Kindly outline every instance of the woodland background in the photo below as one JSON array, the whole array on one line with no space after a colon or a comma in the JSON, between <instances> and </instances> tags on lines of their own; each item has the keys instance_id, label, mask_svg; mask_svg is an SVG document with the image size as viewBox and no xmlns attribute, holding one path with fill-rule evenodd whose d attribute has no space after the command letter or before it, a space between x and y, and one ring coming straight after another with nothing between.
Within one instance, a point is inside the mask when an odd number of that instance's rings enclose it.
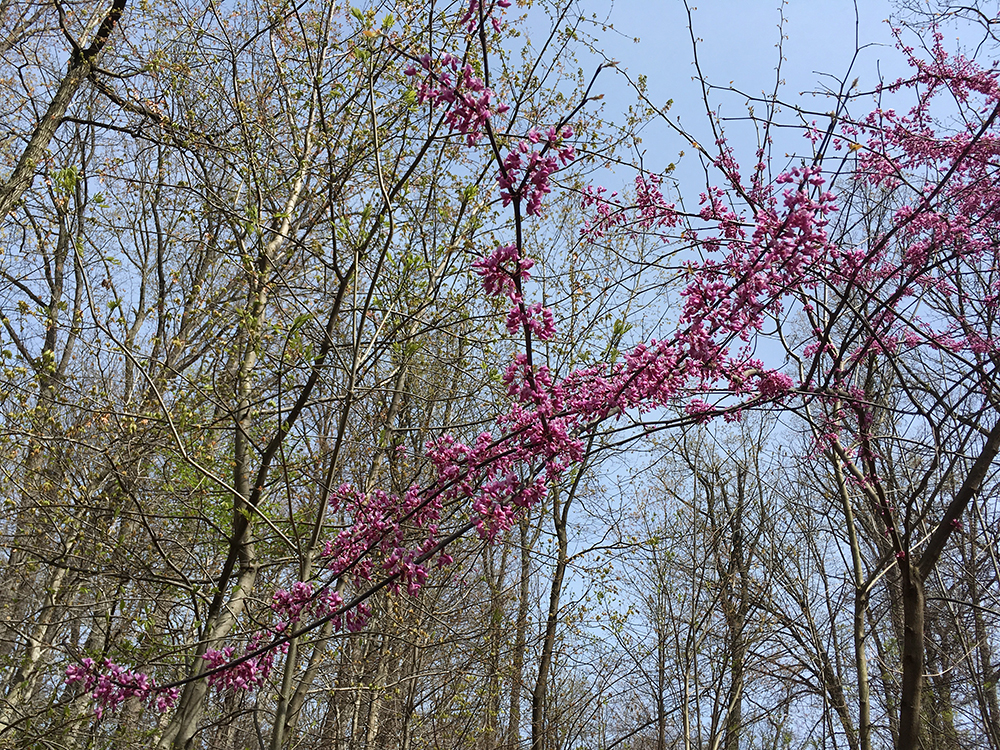
<instances>
[{"instance_id":1,"label":"woodland background","mask_svg":"<svg viewBox=\"0 0 1000 750\"><path fill-rule=\"evenodd\" d=\"M0 499L0 746L16 748L475 748L480 749L1000 748L1000 556L995 459L1000 442L995 325L1000 209L995 72L1000 10L992 3L896 4L902 75L946 94L936 110L917 88L858 89L855 70L829 70L808 102L783 88L779 26L774 90L751 96L700 78L702 121L680 125L665 102L651 101L643 72L620 69L600 52L612 15L585 2L373 2L230 0L0 1ZM527 430L509 366L519 354L560 382L575 372L612 375L694 324L715 326L697 379L616 405L582 407L564 460L520 443L507 494L486 510L473 503L487 482L445 483L444 436L472 447L484 430ZM705 261L763 225L769 191L799 181L825 248L856 253L855 277L816 259L740 328L691 313L692 289L717 272ZM510 324L509 300L483 291L482 259L509 242L534 262L530 277L513 270L523 315ZM917 153L886 116L878 128L862 118L894 97L927 115L911 127L933 148ZM653 123L673 133L678 166L645 162L640 136ZM743 289L765 272L754 266L704 310L755 307ZM503 180L510 156L569 149L553 167L520 166L521 186ZM414 486L440 504L431 532L401 507ZM884 149L905 152L893 179L856 179ZM227 671L204 673L311 621L317 626ZM614 112L601 97L607 79L631 86L631 108ZM938 29L957 30L968 67L942 57ZM460 80L483 110L457 105L441 73ZM862 267L913 269L905 284L894 271L859 281ZM751 134L735 156L725 133L742 125ZM698 62L698 28L677 63ZM335 593L349 610L320 609L317 597ZM102 668L107 690L136 688L117 697L93 695ZM720 95L741 108L730 121L714 106ZM920 223L930 215L945 221L960 236ZM721 184L719 208L698 196ZM425 569L409 550L433 550Z\"/></svg>"}]
</instances>

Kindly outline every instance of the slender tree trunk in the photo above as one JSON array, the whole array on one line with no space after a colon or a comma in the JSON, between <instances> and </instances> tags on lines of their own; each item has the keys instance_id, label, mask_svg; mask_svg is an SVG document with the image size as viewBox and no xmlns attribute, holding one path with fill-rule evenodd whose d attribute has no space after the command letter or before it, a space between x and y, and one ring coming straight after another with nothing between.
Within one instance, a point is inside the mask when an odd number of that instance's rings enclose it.
<instances>
[{"instance_id":1,"label":"slender tree trunk","mask_svg":"<svg viewBox=\"0 0 1000 750\"><path fill-rule=\"evenodd\" d=\"M196 651L190 672L192 676L200 675L204 670L202 657L207 649L216 645L230 633L235 622L246 606L246 601L256 582L257 572L256 558L252 546L248 544L244 553L246 562L237 577L236 583L223 611L214 621L214 627L207 633L202 646ZM205 697L210 689L205 679L198 679L186 685L178 703L178 707L159 740L157 748L164 750L172 747L176 750L183 750L195 733L203 711Z\"/></svg>"},{"instance_id":2,"label":"slender tree trunk","mask_svg":"<svg viewBox=\"0 0 1000 750\"><path fill-rule=\"evenodd\" d=\"M867 610L869 586L866 581L854 514L846 479L839 458L834 454L830 454L830 460L833 465L839 496L841 501L851 554L854 589L854 608L852 633L858 692L858 716L857 743L851 742L852 747L856 746L861 750L871 750L870 738L871 734L870 699L867 658L865 644L865 618Z\"/></svg>"},{"instance_id":3,"label":"slender tree trunk","mask_svg":"<svg viewBox=\"0 0 1000 750\"><path fill-rule=\"evenodd\" d=\"M378 652L379 664L375 679L369 687L370 699L363 749L370 750L376 747L376 741L381 722L381 716L385 690L385 684L388 673L389 655L388 651L389 641L388 634L383 634L381 645Z\"/></svg>"},{"instance_id":4,"label":"slender tree trunk","mask_svg":"<svg viewBox=\"0 0 1000 750\"><path fill-rule=\"evenodd\" d=\"M68 69L43 117L33 132L16 166L4 185L0 187L0 222L6 217L31 185L38 167L45 159L49 145L75 95L83 83L93 72L112 32L119 21L128 0L115 0L104 18L92 43L84 50L76 49L71 57Z\"/></svg>"},{"instance_id":5,"label":"slender tree trunk","mask_svg":"<svg viewBox=\"0 0 1000 750\"><path fill-rule=\"evenodd\" d=\"M46 636L57 612L57 603L65 583L68 571L67 567L58 567L49 581L42 610L33 628L27 638L27 646L18 669L11 679L11 683L0 709L0 737L12 729L22 709L30 704L36 688L40 665L47 650L52 645L47 642ZM74 545L69 548L71 553Z\"/></svg>"},{"instance_id":6,"label":"slender tree trunk","mask_svg":"<svg viewBox=\"0 0 1000 750\"><path fill-rule=\"evenodd\" d=\"M952 685L957 659L951 658L958 654L968 653L962 638L962 625L944 620L943 612L932 608L925 616L925 632L937 641L936 647L927 651L925 658L927 670L923 704L926 727L922 738L923 744L932 744L936 750L959 750L962 746L958 729L955 724L956 708Z\"/></svg>"},{"instance_id":7,"label":"slender tree trunk","mask_svg":"<svg viewBox=\"0 0 1000 750\"><path fill-rule=\"evenodd\" d=\"M937 526L927 542L919 563L907 556L900 559L904 632L903 640L902 677L900 708L900 724L897 750L913 750L917 748L920 734L921 702L924 677L925 579L935 568L949 538L960 524L959 520L983 482L1000 450L1000 420L987 435L987 440Z\"/></svg>"},{"instance_id":8,"label":"slender tree trunk","mask_svg":"<svg viewBox=\"0 0 1000 750\"><path fill-rule=\"evenodd\" d=\"M512 661L509 713L509 720L506 744L508 750L516 750L520 744L521 702L523 686L523 674L526 645L527 626L530 592L530 569L529 530L527 517L522 516L519 523L520 559L521 564L520 568L518 606Z\"/></svg>"},{"instance_id":9,"label":"slender tree trunk","mask_svg":"<svg viewBox=\"0 0 1000 750\"><path fill-rule=\"evenodd\" d=\"M321 629L312 648L305 674L298 682L290 696L286 696L284 682L286 678L283 675L283 688L280 701L287 701L287 708L284 712L280 712L276 715L274 736L278 739L271 742L274 747L280 747L289 738L294 736L301 710L308 693L323 662L323 657L327 651L327 644L333 632L333 621L328 621ZM286 662L286 676L290 671L287 664L293 653L290 645ZM281 732L278 731L280 721Z\"/></svg>"},{"instance_id":10,"label":"slender tree trunk","mask_svg":"<svg viewBox=\"0 0 1000 750\"><path fill-rule=\"evenodd\" d=\"M973 607L971 611L979 665L980 679L976 680L981 713L993 750L1000 748L1000 706L998 699L996 680L997 674L993 667L994 657L991 645L988 626L979 607ZM964 556L964 568L970 599L974 604L982 601L979 581L976 568L976 550L978 535L982 531L977 528L979 524L978 508L974 508L970 520L967 552ZM1000 580L1000 568L994 555L994 575ZM967 657L972 663L972 653Z\"/></svg>"},{"instance_id":11,"label":"slender tree trunk","mask_svg":"<svg viewBox=\"0 0 1000 750\"><path fill-rule=\"evenodd\" d=\"M553 571L548 603L548 611L535 685L532 694L531 745L531 750L545 750L545 728L546 698L548 679L554 649L558 620L561 594L568 558L567 516L571 495L564 504L560 502L558 487L552 492L553 514L557 546L555 567Z\"/></svg>"},{"instance_id":12,"label":"slender tree trunk","mask_svg":"<svg viewBox=\"0 0 1000 750\"><path fill-rule=\"evenodd\" d=\"M498 744L498 726L501 698L501 645L503 638L503 602L502 597L509 547L505 544L501 552L499 565L495 559L495 548L489 547L484 550L484 574L490 593L489 619L485 632L486 641L485 648L486 687L483 741L483 750L494 750Z\"/></svg>"},{"instance_id":13,"label":"slender tree trunk","mask_svg":"<svg viewBox=\"0 0 1000 750\"><path fill-rule=\"evenodd\" d=\"M656 707L657 742L656 750L666 750L666 735L667 719L666 702L667 662L667 651L666 634L662 632L662 618L658 618L661 622L657 622L657 684ZM658 591L658 597L662 598L665 594Z\"/></svg>"},{"instance_id":14,"label":"slender tree trunk","mask_svg":"<svg viewBox=\"0 0 1000 750\"><path fill-rule=\"evenodd\" d=\"M924 651L923 647L925 606L923 583L913 566L907 565L903 573L902 592L904 623L902 662L902 680L900 706L900 725L897 750L917 750L920 728L922 689L923 685Z\"/></svg>"}]
</instances>

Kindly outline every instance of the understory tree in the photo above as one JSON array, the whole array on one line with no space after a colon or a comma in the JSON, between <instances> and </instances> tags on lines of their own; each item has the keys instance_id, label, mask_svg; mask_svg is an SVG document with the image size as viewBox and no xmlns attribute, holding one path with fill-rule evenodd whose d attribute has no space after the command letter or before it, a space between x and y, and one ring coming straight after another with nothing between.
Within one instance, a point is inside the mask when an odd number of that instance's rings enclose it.
<instances>
[{"instance_id":1,"label":"understory tree","mask_svg":"<svg viewBox=\"0 0 1000 750\"><path fill-rule=\"evenodd\" d=\"M705 170L698 200L669 174L639 169L628 189L609 193L590 174L621 156L645 118L667 118L636 83L641 103L621 130L601 120L598 67L577 71L573 55L591 43L585 14L573 3L539 4L525 21L508 1L370 3L40 2L0 5L5 177L0 192L2 534L0 743L12 746L325 747L787 747L821 736L849 748L1000 746L995 676L998 578L994 463L1000 446L995 317L1000 285L1000 86L995 70L945 48L941 34L896 33L911 73L862 96L845 79L825 120L773 94L748 109L758 142L744 165L705 93L708 137L669 124ZM775 144L782 111L800 117L800 155L785 158ZM628 486L619 470L652 457L660 467Z\"/></svg>"}]
</instances>

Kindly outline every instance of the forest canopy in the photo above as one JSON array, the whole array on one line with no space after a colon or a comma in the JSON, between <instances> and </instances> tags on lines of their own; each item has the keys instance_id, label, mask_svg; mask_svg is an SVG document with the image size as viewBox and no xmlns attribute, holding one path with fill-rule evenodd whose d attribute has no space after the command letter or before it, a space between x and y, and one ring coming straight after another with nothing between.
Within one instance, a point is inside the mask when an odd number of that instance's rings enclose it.
<instances>
[{"instance_id":1,"label":"forest canopy","mask_svg":"<svg viewBox=\"0 0 1000 750\"><path fill-rule=\"evenodd\" d=\"M335 3L330 0L0 0L0 498L0 747L633 749L848 748L1000 748L1000 572L996 458L1000 448L1000 339L1000 82L996 67L998 7L898 3L890 20L894 77L867 70L860 31L847 69L825 71L809 97L783 85L786 8L775 10L774 89L755 95L703 74L697 14L683 1L691 45L672 54L695 73L697 122L652 97L647 77L604 54L616 14L561 0ZM641 142L660 132L674 162L651 163ZM617 113L604 91L626 87L631 105Z\"/></svg>"}]
</instances>

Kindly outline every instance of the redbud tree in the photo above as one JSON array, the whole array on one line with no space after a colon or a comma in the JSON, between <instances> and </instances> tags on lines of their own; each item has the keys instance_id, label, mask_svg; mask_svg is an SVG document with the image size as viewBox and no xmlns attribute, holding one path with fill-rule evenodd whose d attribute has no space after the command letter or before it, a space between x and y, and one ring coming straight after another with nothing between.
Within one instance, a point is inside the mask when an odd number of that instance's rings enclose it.
<instances>
[{"instance_id":1,"label":"redbud tree","mask_svg":"<svg viewBox=\"0 0 1000 750\"><path fill-rule=\"evenodd\" d=\"M747 160L718 128L710 148L689 137L711 178L691 212L670 197L662 176L642 170L621 194L577 180L591 132L597 76L543 102L532 98L532 70L515 71L504 51L514 10L508 2L473 0L442 9L417 3L341 13L330 6L196 13L185 30L203 29L200 49L163 60L152 39L124 38L149 60L123 92L96 75L95 89L123 120L103 124L148 143L151 171L177 170L169 207L156 189L135 199L151 201L150 223L173 222L165 235L212 251L177 269L179 323L165 313L170 281L162 271L135 319L114 317L130 302L117 288L114 268L102 278L81 262L75 281L78 315L120 354L129 385L116 413L130 430L148 429L172 451L172 462L227 497L227 514L206 520L225 541L224 561L206 574L207 593L187 583L197 604L193 638L140 664L112 655L108 646L75 655L62 677L70 700L87 700L98 720L138 705L163 714L154 731L158 747L186 747L198 731L210 690L237 697L272 687L278 695L269 729L272 748L289 743L323 644L369 626L378 597L417 597L454 566L453 552L467 536L491 545L544 504L551 489L577 477L609 434L620 440L767 408L804 421L812 433L814 461L826 461L841 482L848 536L854 541L853 503L877 508L885 559L865 562L852 541L856 598L861 603L889 567L899 576L903 617L897 748L916 747L920 733L924 648L924 584L990 473L1000 445L993 329L999 225L997 134L1000 94L996 72L946 50L939 36L920 54L899 42L911 74L880 87L875 98L908 101L904 108L854 112L870 101L844 88L831 119L803 127L803 156L786 164L772 163L769 125ZM556 372L541 353L560 337L560 318L536 285L542 254L527 238L560 194L579 203L583 244L653 236L680 270L676 323L612 356ZM350 423L366 408L365 389L397 395L413 387L416 336L427 312L420 297L434 298L437 328L464 337L463 306L498 314L493 383L501 405L485 425L415 429L407 442L389 418L381 435L365 440ZM333 401L324 471L274 469L321 422L319 405ZM223 366L190 371L192 329L216 327L233 337ZM54 347L42 335L35 417L67 419L55 393L73 372L45 380ZM46 172L55 209L83 208L83 167ZM871 747L862 617L856 634L858 747ZM26 660L16 690L8 696L0 731L17 731L16 701L38 691L41 653ZM294 578L262 591L263 545L295 554ZM228 91L228 109L214 112L189 81L195 68ZM916 440L921 454L909 483L889 482L887 467ZM198 423L210 438L223 421L229 429L225 461L210 460L217 441L196 442L183 425ZM173 407L185 388L210 395L212 417ZM267 381L259 375L262 358L295 359L295 371ZM431 221L447 236L436 254L416 255ZM279 289L303 311L280 330L267 322L288 313L276 302ZM205 316L195 301L206 287L230 315ZM288 523L275 521L269 490L287 489ZM448 169L459 197L438 201L440 170ZM85 536L67 530L64 557L83 553ZM347 458L369 449L369 471L345 472ZM762 343L777 340L785 356L767 362ZM395 365L384 373L371 362L378 346ZM113 180L123 166L109 162L91 178ZM205 215L181 205L184 190L193 190ZM135 458L136 475L155 469L157 458ZM309 478L316 489L297 498L290 485ZM371 408L395 415L393 395ZM150 244L149 269L166 270ZM142 483L118 482L127 500ZM420 470L381 473L408 461ZM265 61L274 76L257 88ZM205 269L237 269L228 279ZM420 274L392 276L393 265Z\"/></svg>"}]
</instances>

